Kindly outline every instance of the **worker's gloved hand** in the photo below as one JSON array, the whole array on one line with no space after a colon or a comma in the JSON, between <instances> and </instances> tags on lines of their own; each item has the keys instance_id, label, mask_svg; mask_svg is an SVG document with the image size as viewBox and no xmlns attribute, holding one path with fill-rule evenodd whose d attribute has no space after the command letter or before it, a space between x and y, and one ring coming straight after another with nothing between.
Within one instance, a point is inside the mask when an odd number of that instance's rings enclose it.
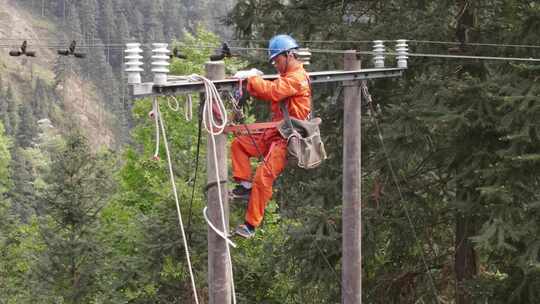
<instances>
[{"instance_id":1,"label":"worker's gloved hand","mask_svg":"<svg viewBox=\"0 0 540 304\"><path fill-rule=\"evenodd\" d=\"M234 78L241 79L245 79L254 76L260 76L264 75L264 73L257 69L253 68L249 70L238 71L233 77Z\"/></svg>"}]
</instances>

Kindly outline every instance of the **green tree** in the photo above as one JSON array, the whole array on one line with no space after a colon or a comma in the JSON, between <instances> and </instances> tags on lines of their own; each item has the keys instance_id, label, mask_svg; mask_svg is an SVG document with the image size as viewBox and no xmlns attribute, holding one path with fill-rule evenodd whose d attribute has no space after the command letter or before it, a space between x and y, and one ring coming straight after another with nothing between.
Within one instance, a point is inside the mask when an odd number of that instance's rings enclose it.
<instances>
[{"instance_id":1,"label":"green tree","mask_svg":"<svg viewBox=\"0 0 540 304\"><path fill-rule=\"evenodd\" d=\"M112 171L114 164L108 153L92 153L85 137L75 132L68 135L65 146L52 155L51 168L45 179L47 185L40 197L44 205L45 216L40 220L40 233L43 241L47 246L40 256L40 262L37 271L38 277L46 278L38 283L44 295L54 298L61 298L66 303L76 303L89 302L97 291L99 284L96 279L96 275L103 262L102 255L103 249L98 241L96 234L99 228L99 219L101 211L105 207L114 188L114 183L112 179Z\"/></svg>"},{"instance_id":2,"label":"green tree","mask_svg":"<svg viewBox=\"0 0 540 304\"><path fill-rule=\"evenodd\" d=\"M82 36L85 42L91 45L95 43L95 39L99 37L98 34L98 27L96 18L98 15L98 5L96 0L89 0L78 3L78 11L80 19L80 24Z\"/></svg>"},{"instance_id":3,"label":"green tree","mask_svg":"<svg viewBox=\"0 0 540 304\"><path fill-rule=\"evenodd\" d=\"M40 119L46 118L48 117L50 105L51 101L49 97L50 96L47 85L41 78L37 77L35 84L33 96L31 101L31 105L35 118Z\"/></svg>"},{"instance_id":4,"label":"green tree","mask_svg":"<svg viewBox=\"0 0 540 304\"><path fill-rule=\"evenodd\" d=\"M10 181L9 180L9 172L10 158L11 160L9 149L11 144L6 136L3 125L0 122L0 201L2 201L4 194L9 188Z\"/></svg>"},{"instance_id":5,"label":"green tree","mask_svg":"<svg viewBox=\"0 0 540 304\"><path fill-rule=\"evenodd\" d=\"M144 40L150 42L163 41L164 37L163 36L163 29L162 24L163 23L159 22L161 11L161 6L160 2L155 1L153 2L145 2L144 11L144 34L145 32Z\"/></svg>"},{"instance_id":6,"label":"green tree","mask_svg":"<svg viewBox=\"0 0 540 304\"><path fill-rule=\"evenodd\" d=\"M19 113L20 123L19 123L16 137L18 146L25 148L32 146L34 140L37 134L37 122L35 118L30 104L28 103L24 103L19 106Z\"/></svg>"},{"instance_id":7,"label":"green tree","mask_svg":"<svg viewBox=\"0 0 540 304\"><path fill-rule=\"evenodd\" d=\"M17 130L19 121L18 110L18 105L13 94L12 86L8 86L4 96L5 104L3 121L5 128L6 134L9 136L14 136Z\"/></svg>"},{"instance_id":8,"label":"green tree","mask_svg":"<svg viewBox=\"0 0 540 304\"><path fill-rule=\"evenodd\" d=\"M173 0L168 0L163 3L163 24L164 28L163 30L165 39L168 41L180 38L184 30L184 21L182 17L182 12L181 3L177 1Z\"/></svg>"}]
</instances>

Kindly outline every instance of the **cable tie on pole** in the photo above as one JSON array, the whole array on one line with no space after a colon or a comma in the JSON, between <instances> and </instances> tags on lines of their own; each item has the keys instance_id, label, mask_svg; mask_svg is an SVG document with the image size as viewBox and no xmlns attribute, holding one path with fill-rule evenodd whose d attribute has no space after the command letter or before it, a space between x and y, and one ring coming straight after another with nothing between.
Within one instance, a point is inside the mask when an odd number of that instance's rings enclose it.
<instances>
[{"instance_id":1,"label":"cable tie on pole","mask_svg":"<svg viewBox=\"0 0 540 304\"><path fill-rule=\"evenodd\" d=\"M218 182L216 181L212 182L211 182L206 185L203 190L204 192L208 192L209 189L215 186L217 186ZM221 180L220 179L219 184L225 184L228 182L225 180Z\"/></svg>"}]
</instances>

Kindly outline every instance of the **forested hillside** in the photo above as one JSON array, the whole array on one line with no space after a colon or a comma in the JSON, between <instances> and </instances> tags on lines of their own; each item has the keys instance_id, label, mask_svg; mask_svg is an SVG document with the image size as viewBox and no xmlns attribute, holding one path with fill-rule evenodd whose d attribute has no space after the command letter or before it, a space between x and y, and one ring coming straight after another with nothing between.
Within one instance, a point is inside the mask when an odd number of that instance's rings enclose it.
<instances>
[{"instance_id":1,"label":"forested hillside","mask_svg":"<svg viewBox=\"0 0 540 304\"><path fill-rule=\"evenodd\" d=\"M393 51L395 39L408 39L411 53L455 55L449 58L420 56L409 58L409 68L401 79L368 81L375 107L364 104L362 120L362 262L363 302L368 303L540 303L540 66L537 61L514 61L509 58L540 58L540 5L534 0L379 1L265 0L211 1L171 0L146 1L109 0L0 0L0 251L0 303L194 303L162 141L156 158L154 122L147 117L152 107L149 99L129 100L122 62L125 42L140 41L148 52L150 42L173 42L188 59L172 59L171 74L203 73L203 64L223 40L228 40L235 57L224 60L229 74L240 68L254 67L273 73L266 56L267 40L278 33L291 33L301 44L314 50L309 71L342 69L343 50L371 51L373 39L384 39L389 51ZM320 168L308 171L288 168L275 184L274 198L267 208L264 222L252 240L235 240L240 246L232 251L237 303L337 303L341 302L342 213L343 99L343 85L313 85L314 110L324 120L321 129L329 157ZM200 301L207 304L207 227L201 212L206 203L205 140L201 147L199 170L196 178L197 120L188 121L163 98L161 102ZM36 58L7 56L25 39L38 54ZM268 111L254 99L245 110L250 120L264 118ZM56 51L67 48L73 39L86 58L57 56ZM231 227L241 222L245 205L231 205ZM362 67L372 67L371 55L361 55ZM457 58L468 56L486 56L500 59ZM395 66L395 59L388 55L386 66ZM199 96L193 96L196 114Z\"/></svg>"},{"instance_id":2,"label":"forested hillside","mask_svg":"<svg viewBox=\"0 0 540 304\"><path fill-rule=\"evenodd\" d=\"M123 278L111 279L124 270L113 273L109 267L118 266L109 257L119 257L125 254L111 253L99 235L114 227L102 224L113 196L123 151L133 139L131 130L135 125L123 70L123 52L126 42L133 41L144 43L180 40L200 27L211 28L224 37L231 34L229 28L220 24L232 1L183 1L177 0L155 1L18 1L0 0L0 6L0 191L0 303L87 303L111 298L112 303L120 303L126 299L153 298L153 275L147 274L151 279L137 279L148 290L127 287L130 283ZM36 52L36 57L10 57L9 51L18 50L25 39L29 50ZM84 58L57 55L57 51L68 49L72 41L76 41L76 52L85 54ZM116 225L121 212L110 215ZM216 48L220 39L215 36ZM120 281L127 283L114 286Z\"/></svg>"}]
</instances>

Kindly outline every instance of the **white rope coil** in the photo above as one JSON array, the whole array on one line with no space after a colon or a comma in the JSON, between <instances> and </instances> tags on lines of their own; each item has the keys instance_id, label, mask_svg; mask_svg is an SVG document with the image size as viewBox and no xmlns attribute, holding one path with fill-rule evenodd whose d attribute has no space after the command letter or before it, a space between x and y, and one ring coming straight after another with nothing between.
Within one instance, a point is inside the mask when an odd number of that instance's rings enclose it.
<instances>
[{"instance_id":1,"label":"white rope coil","mask_svg":"<svg viewBox=\"0 0 540 304\"><path fill-rule=\"evenodd\" d=\"M193 117L193 104L191 95L188 94L186 97L186 100L184 104L184 117L187 121L191 121ZM174 112L178 112L180 108L180 103L176 97L171 95L172 96L167 96L167 104L170 110ZM171 98L174 102L175 103L171 103Z\"/></svg>"},{"instance_id":2,"label":"white rope coil","mask_svg":"<svg viewBox=\"0 0 540 304\"><path fill-rule=\"evenodd\" d=\"M178 111L180 106L179 103L178 99L174 96L167 96L167 102L169 109L175 112L177 112ZM172 105L171 105L171 99L173 99L175 103L174 102L174 106Z\"/></svg>"}]
</instances>

